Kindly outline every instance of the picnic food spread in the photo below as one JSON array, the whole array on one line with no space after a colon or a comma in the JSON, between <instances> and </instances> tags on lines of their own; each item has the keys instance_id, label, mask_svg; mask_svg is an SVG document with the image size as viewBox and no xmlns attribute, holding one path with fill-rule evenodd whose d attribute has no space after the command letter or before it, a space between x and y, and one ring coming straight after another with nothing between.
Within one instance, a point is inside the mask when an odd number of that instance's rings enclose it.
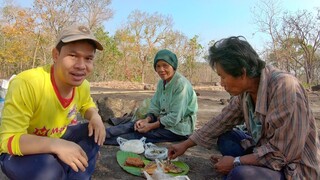
<instances>
[{"instance_id":1,"label":"picnic food spread","mask_svg":"<svg viewBox=\"0 0 320 180\"><path fill-rule=\"evenodd\" d=\"M140 155L132 152L128 152L120 150L119 149L116 156L118 164L120 165L122 169L131 174L138 176L143 176L144 174L143 170L144 171L150 175L154 173L157 168L157 164L154 160L150 160L145 157L141 153ZM160 160L156 159L156 161L160 161L159 166L163 171L165 173L171 176L177 176L186 175L189 171L189 167L186 163L179 161L172 161L172 162L164 160ZM141 160L143 162L143 166L141 162Z\"/></svg>"}]
</instances>

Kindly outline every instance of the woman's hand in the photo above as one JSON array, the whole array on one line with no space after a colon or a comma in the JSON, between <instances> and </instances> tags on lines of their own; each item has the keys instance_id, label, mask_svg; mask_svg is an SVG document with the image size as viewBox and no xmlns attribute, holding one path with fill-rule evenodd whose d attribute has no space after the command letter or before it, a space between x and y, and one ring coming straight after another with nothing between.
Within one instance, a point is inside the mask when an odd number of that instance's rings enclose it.
<instances>
[{"instance_id":1,"label":"woman's hand","mask_svg":"<svg viewBox=\"0 0 320 180\"><path fill-rule=\"evenodd\" d=\"M138 131L138 129L141 129L145 127L149 122L149 121L148 117L144 119L140 119L135 122L134 129L136 131Z\"/></svg>"},{"instance_id":2,"label":"woman's hand","mask_svg":"<svg viewBox=\"0 0 320 180\"><path fill-rule=\"evenodd\" d=\"M137 121L135 124L134 129L140 133L146 133L152 130L152 129L156 129L160 127L160 121L152 122L150 122L151 119L147 117L146 119L142 119Z\"/></svg>"},{"instance_id":3,"label":"woman's hand","mask_svg":"<svg viewBox=\"0 0 320 180\"><path fill-rule=\"evenodd\" d=\"M138 131L140 133L146 133L153 129L154 127L153 123L147 123L142 127L135 130Z\"/></svg>"}]
</instances>

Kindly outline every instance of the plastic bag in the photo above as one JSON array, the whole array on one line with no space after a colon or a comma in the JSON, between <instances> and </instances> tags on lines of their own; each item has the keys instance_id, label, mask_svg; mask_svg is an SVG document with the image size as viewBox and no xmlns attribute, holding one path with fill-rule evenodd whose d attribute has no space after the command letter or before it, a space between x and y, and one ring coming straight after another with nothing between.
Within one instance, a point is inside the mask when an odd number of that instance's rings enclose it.
<instances>
[{"instance_id":1,"label":"plastic bag","mask_svg":"<svg viewBox=\"0 0 320 180\"><path fill-rule=\"evenodd\" d=\"M161 164L159 163L161 163L157 158L156 160L157 168L153 174L151 175L150 175L145 171L143 171L144 174L147 180L190 180L188 176L185 175L181 176L172 176L168 174L164 173L163 169L161 168Z\"/></svg>"},{"instance_id":2,"label":"plastic bag","mask_svg":"<svg viewBox=\"0 0 320 180\"><path fill-rule=\"evenodd\" d=\"M8 89L9 83L16 75L15 74L13 75L8 79L10 80L5 80L5 79L2 81L1 88L6 89Z\"/></svg>"},{"instance_id":3,"label":"plastic bag","mask_svg":"<svg viewBox=\"0 0 320 180\"><path fill-rule=\"evenodd\" d=\"M117 141L120 147L120 150L128 152L132 152L138 154L140 154L144 152L144 147L146 138L144 137L143 137L140 139L138 139L128 140L118 136Z\"/></svg>"},{"instance_id":4,"label":"plastic bag","mask_svg":"<svg viewBox=\"0 0 320 180\"><path fill-rule=\"evenodd\" d=\"M140 106L136 109L132 118L132 121L136 121L137 120L146 118L146 116L148 112L150 106L151 100L150 98L147 98L143 100Z\"/></svg>"},{"instance_id":5,"label":"plastic bag","mask_svg":"<svg viewBox=\"0 0 320 180\"><path fill-rule=\"evenodd\" d=\"M163 160L167 158L168 149L164 147L159 147L152 143L149 143L145 144L145 154L144 152L145 157L151 160L160 159L158 160Z\"/></svg>"},{"instance_id":6,"label":"plastic bag","mask_svg":"<svg viewBox=\"0 0 320 180\"><path fill-rule=\"evenodd\" d=\"M4 101L7 91L8 90L1 87L0 88L0 99L3 99Z\"/></svg>"}]
</instances>

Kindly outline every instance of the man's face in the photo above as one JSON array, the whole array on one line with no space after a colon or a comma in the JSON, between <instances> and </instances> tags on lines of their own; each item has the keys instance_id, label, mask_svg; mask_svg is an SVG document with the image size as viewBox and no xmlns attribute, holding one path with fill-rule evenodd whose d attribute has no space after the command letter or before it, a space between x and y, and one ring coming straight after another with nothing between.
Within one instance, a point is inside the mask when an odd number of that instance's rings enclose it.
<instances>
[{"instance_id":1,"label":"man's face","mask_svg":"<svg viewBox=\"0 0 320 180\"><path fill-rule=\"evenodd\" d=\"M170 81L172 78L175 72L175 71L172 66L165 61L161 60L159 60L156 65L156 71L162 80L166 81Z\"/></svg>"},{"instance_id":2,"label":"man's face","mask_svg":"<svg viewBox=\"0 0 320 180\"><path fill-rule=\"evenodd\" d=\"M242 93L246 90L244 75L242 75L238 77L234 77L224 71L220 64L216 64L216 69L217 73L220 77L221 81L221 86L223 86L225 90L229 93L234 96L238 95Z\"/></svg>"},{"instance_id":3,"label":"man's face","mask_svg":"<svg viewBox=\"0 0 320 180\"><path fill-rule=\"evenodd\" d=\"M55 48L53 51L54 67L55 75L54 75L56 83L59 88L63 87L67 88L74 87L81 85L85 79L93 70L93 61L95 53L95 49L92 45L85 41L78 41L72 42L67 44L62 47L60 53Z\"/></svg>"}]
</instances>

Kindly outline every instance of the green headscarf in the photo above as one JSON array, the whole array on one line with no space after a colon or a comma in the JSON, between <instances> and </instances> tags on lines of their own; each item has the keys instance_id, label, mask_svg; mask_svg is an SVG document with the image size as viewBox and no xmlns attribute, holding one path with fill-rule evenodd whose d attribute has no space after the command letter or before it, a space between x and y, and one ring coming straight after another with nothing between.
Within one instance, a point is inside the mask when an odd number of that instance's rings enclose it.
<instances>
[{"instance_id":1,"label":"green headscarf","mask_svg":"<svg viewBox=\"0 0 320 180\"><path fill-rule=\"evenodd\" d=\"M174 70L176 70L178 66L178 60L176 56L177 55L172 52L166 49L164 49L159 51L158 52L155 57L154 60L154 69L156 69L156 65L159 60L161 60L165 61L172 66Z\"/></svg>"}]
</instances>

